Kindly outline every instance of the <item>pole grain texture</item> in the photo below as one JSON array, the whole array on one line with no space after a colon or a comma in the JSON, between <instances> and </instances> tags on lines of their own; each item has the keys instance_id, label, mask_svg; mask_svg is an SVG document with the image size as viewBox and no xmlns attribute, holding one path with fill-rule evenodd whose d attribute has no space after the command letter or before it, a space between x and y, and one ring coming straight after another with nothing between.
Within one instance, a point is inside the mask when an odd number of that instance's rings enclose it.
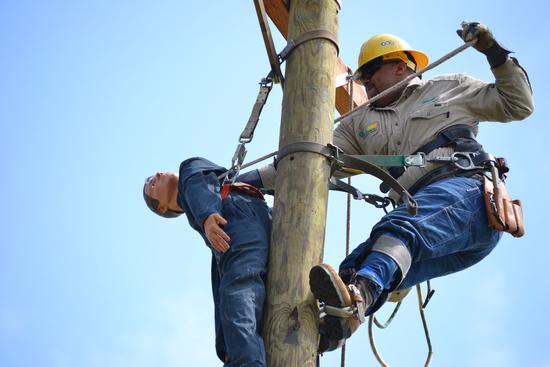
<instances>
[{"instance_id":1,"label":"pole grain texture","mask_svg":"<svg viewBox=\"0 0 550 367\"><path fill-rule=\"evenodd\" d=\"M266 308L264 322L264 333L268 367L315 367L318 342L318 306L309 289L309 271L312 266L321 262L323 254L330 168L329 161L321 155L309 152L297 152L287 156L278 163L273 214L273 222L268 272ZM298 46L287 59L285 78L285 88L283 96L279 149L295 142L312 142L325 145L332 141L335 98L335 69L337 58L337 47L327 39L312 39ZM290 4L288 39L294 39L308 31L322 29L337 35L339 4L334 0L292 0Z\"/></svg>"}]
</instances>

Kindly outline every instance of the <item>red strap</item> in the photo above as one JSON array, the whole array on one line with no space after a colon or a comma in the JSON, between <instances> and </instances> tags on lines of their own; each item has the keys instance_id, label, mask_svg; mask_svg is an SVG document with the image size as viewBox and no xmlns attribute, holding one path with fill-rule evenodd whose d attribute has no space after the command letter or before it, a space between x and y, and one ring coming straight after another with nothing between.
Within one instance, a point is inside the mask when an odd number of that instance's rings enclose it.
<instances>
[{"instance_id":1,"label":"red strap","mask_svg":"<svg viewBox=\"0 0 550 367\"><path fill-rule=\"evenodd\" d=\"M231 184L225 184L222 186L221 193L221 198L222 200L226 198L229 194L231 190Z\"/></svg>"},{"instance_id":2,"label":"red strap","mask_svg":"<svg viewBox=\"0 0 550 367\"><path fill-rule=\"evenodd\" d=\"M227 197L232 190L238 191L260 199L264 200L264 196L259 189L249 184L238 182L233 184L223 184L221 191L221 196L222 200Z\"/></svg>"}]
</instances>

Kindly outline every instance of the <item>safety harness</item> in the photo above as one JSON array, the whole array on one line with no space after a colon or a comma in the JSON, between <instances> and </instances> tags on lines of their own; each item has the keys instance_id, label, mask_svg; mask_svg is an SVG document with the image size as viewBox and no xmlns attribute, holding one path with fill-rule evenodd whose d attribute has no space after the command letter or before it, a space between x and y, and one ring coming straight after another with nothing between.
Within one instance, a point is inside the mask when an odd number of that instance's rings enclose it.
<instances>
[{"instance_id":1,"label":"safety harness","mask_svg":"<svg viewBox=\"0 0 550 367\"><path fill-rule=\"evenodd\" d=\"M436 149L443 147L453 147L455 152L446 157L440 156L428 159L425 162L443 163L447 164L433 170L419 179L410 187L409 192L414 195L419 189L441 179L453 176L464 176L468 177L486 171L490 171L490 165L497 165L501 177L508 171L504 158L497 159L490 154L484 151L482 145L475 140L475 135L472 127L465 125L455 125L440 132L435 138L418 149L413 153L426 156ZM388 171L394 178L398 179L405 171L407 167L392 167ZM383 183L380 188L382 192L388 192L390 188Z\"/></svg>"},{"instance_id":2,"label":"safety harness","mask_svg":"<svg viewBox=\"0 0 550 367\"><path fill-rule=\"evenodd\" d=\"M233 183L227 183L222 186L220 194L223 201L232 191L239 192L259 199L264 200L264 196L262 192L257 188L249 184L244 183L240 182Z\"/></svg>"}]
</instances>

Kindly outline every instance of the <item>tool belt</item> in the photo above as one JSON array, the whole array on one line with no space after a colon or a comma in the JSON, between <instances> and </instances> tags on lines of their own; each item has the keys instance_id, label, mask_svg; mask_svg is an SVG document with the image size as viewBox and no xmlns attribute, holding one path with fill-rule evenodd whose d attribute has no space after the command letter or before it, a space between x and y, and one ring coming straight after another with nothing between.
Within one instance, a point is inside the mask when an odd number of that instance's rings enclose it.
<instances>
[{"instance_id":1,"label":"tool belt","mask_svg":"<svg viewBox=\"0 0 550 367\"><path fill-rule=\"evenodd\" d=\"M228 196L232 191L236 191L259 199L264 200L264 196L261 191L257 188L251 185L241 182L237 182L232 184L228 183L222 185L221 192L221 196L222 200Z\"/></svg>"},{"instance_id":2,"label":"tool belt","mask_svg":"<svg viewBox=\"0 0 550 367\"><path fill-rule=\"evenodd\" d=\"M419 179L408 191L413 195L421 188L440 180L450 177L475 177L481 180L483 184L484 199L489 226L495 230L509 233L516 237L524 236L525 230L521 200L512 200L509 195L504 180L509 169L504 158L495 158L486 152L480 151L478 152L455 152L449 157L437 157L430 161L448 162L449 164L435 169Z\"/></svg>"},{"instance_id":3,"label":"tool belt","mask_svg":"<svg viewBox=\"0 0 550 367\"><path fill-rule=\"evenodd\" d=\"M456 125L440 132L435 139L429 142L416 151L426 155L437 148L451 146L456 150L450 157L436 157L427 161L444 163L448 164L433 170L415 182L408 191L413 195L421 188L439 180L453 176L472 177L477 177L482 180L484 189L484 198L489 226L495 230L507 232L516 237L524 236L525 231L521 201L511 199L507 191L504 180L509 169L504 158L496 158L484 151L482 146L475 139L475 135L471 127L466 125ZM397 167L389 171L395 179L405 173L403 168Z\"/></svg>"},{"instance_id":4,"label":"tool belt","mask_svg":"<svg viewBox=\"0 0 550 367\"><path fill-rule=\"evenodd\" d=\"M510 233L515 237L520 237L525 234L525 230L523 216L522 205L520 200L512 200L509 195L503 178L499 176L497 167L492 165L490 173L491 179L485 175L483 176L484 182L484 198L488 221L490 227L498 231L502 231Z\"/></svg>"}]
</instances>

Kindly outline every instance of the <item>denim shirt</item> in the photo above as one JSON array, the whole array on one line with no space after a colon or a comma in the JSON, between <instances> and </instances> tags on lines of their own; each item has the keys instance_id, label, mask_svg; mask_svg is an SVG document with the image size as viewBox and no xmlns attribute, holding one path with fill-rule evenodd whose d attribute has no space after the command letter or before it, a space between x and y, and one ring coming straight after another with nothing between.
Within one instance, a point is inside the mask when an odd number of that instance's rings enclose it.
<instances>
[{"instance_id":1,"label":"denim shirt","mask_svg":"<svg viewBox=\"0 0 550 367\"><path fill-rule=\"evenodd\" d=\"M222 200L220 194L220 183L217 177L227 170L203 158L195 157L186 160L181 163L179 173L178 193L177 200L178 204L184 211L192 228L199 232L204 238L204 231L203 224L207 217L214 213L222 213Z\"/></svg>"}]
</instances>

